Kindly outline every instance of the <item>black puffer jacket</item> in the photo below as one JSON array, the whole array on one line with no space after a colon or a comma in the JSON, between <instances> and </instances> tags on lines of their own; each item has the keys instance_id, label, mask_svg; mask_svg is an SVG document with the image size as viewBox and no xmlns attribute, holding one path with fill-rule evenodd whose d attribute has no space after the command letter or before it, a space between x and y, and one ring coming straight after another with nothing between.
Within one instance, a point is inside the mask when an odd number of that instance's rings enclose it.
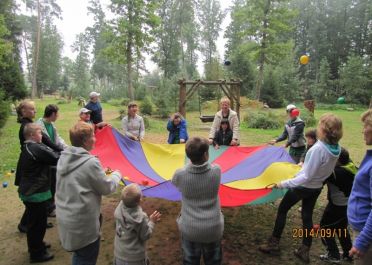
<instances>
[{"instance_id":1,"label":"black puffer jacket","mask_svg":"<svg viewBox=\"0 0 372 265\"><path fill-rule=\"evenodd\" d=\"M33 122L31 119L27 118L21 118L20 122L21 124L19 131L19 138L21 150L24 144L25 140L23 133L25 125ZM55 151L60 152L64 150L59 146L53 143L50 139L46 134L42 132L42 143L49 147ZM21 171L23 170L20 164L20 160L21 158L20 156L17 165L17 167L15 179L15 183L14 184L19 187Z\"/></svg>"},{"instance_id":2,"label":"black puffer jacket","mask_svg":"<svg viewBox=\"0 0 372 265\"><path fill-rule=\"evenodd\" d=\"M19 176L19 193L23 196L28 196L48 191L50 188L50 173L49 175L50 166L56 165L59 158L59 154L48 147L44 144L26 140L23 145L19 161L19 166L21 170L17 172Z\"/></svg>"}]
</instances>

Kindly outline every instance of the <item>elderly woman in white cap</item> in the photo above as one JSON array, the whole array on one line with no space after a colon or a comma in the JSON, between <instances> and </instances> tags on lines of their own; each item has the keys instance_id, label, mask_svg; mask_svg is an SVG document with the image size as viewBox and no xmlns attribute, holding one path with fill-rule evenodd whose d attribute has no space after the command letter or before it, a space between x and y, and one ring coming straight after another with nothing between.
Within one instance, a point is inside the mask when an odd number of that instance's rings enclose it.
<instances>
[{"instance_id":1,"label":"elderly woman in white cap","mask_svg":"<svg viewBox=\"0 0 372 265\"><path fill-rule=\"evenodd\" d=\"M86 108L81 108L79 112L79 116L80 118L79 122L84 122L93 125L95 131L98 127L98 129L101 129L106 126L109 125L107 122L103 122L103 121L99 123L95 124L93 123L91 119L91 115L92 111Z\"/></svg>"},{"instance_id":2,"label":"elderly woman in white cap","mask_svg":"<svg viewBox=\"0 0 372 265\"><path fill-rule=\"evenodd\" d=\"M299 117L300 113L299 109L293 104L289 104L286 108L286 110L288 117L288 121L285 125L284 131L283 131L282 135L275 139L270 141L269 144L273 145L275 143L283 141L287 139L287 142L282 146L285 148L290 147L289 152L292 159L298 164L302 156L306 150L306 141L304 135L305 122Z\"/></svg>"},{"instance_id":3,"label":"elderly woman in white cap","mask_svg":"<svg viewBox=\"0 0 372 265\"><path fill-rule=\"evenodd\" d=\"M87 109L91 111L90 116L90 121L96 125L102 122L103 122L102 112L102 108L100 103L99 100L100 93L96 92L92 92L89 94L90 100L86 106L84 107Z\"/></svg>"},{"instance_id":4,"label":"elderly woman in white cap","mask_svg":"<svg viewBox=\"0 0 372 265\"><path fill-rule=\"evenodd\" d=\"M225 97L223 97L220 101L221 110L216 113L213 122L209 135L209 144L213 144L216 132L218 132L219 131L222 119L224 119L228 120L230 127L233 132L233 136L232 140L229 144L229 145L234 146L239 145L240 138L239 135L239 119L237 113L230 108L230 102L229 98Z\"/></svg>"}]
</instances>

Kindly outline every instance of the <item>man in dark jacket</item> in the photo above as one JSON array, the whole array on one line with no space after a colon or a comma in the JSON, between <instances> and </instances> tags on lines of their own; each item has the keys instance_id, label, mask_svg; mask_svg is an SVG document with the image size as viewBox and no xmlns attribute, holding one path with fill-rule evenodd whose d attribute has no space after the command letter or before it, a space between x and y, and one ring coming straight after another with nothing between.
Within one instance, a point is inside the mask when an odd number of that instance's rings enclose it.
<instances>
[{"instance_id":1,"label":"man in dark jacket","mask_svg":"<svg viewBox=\"0 0 372 265\"><path fill-rule=\"evenodd\" d=\"M285 148L290 147L289 152L290 155L294 161L294 162L298 164L303 154L306 150L306 143L304 135L304 131L305 125L304 121L300 119L299 115L300 113L296 106L291 104L286 107L286 109L289 119L287 123L281 136L275 139L270 141L269 144L274 144L288 139L286 143L282 146Z\"/></svg>"},{"instance_id":2,"label":"man in dark jacket","mask_svg":"<svg viewBox=\"0 0 372 265\"><path fill-rule=\"evenodd\" d=\"M20 156L19 165L22 169L20 173L20 179L18 192L21 199L25 205L28 213L27 232L27 238L28 250L30 254L30 262L46 262L54 257L45 249L48 247L43 241L47 224L47 202L51 197L49 167L57 164L59 156L60 155L42 143L42 130L39 125L32 123L28 123L24 128L24 135L25 139Z\"/></svg>"}]
</instances>

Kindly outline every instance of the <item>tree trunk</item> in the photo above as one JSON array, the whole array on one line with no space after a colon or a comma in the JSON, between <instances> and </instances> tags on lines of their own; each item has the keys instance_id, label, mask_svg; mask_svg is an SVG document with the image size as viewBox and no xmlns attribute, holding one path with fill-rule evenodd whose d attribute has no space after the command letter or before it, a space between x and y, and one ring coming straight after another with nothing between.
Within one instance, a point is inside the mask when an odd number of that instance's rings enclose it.
<instances>
[{"instance_id":1,"label":"tree trunk","mask_svg":"<svg viewBox=\"0 0 372 265\"><path fill-rule=\"evenodd\" d=\"M32 77L30 64L29 60L29 56L26 43L26 38L24 34L22 34L22 40L25 52L27 68L28 74L28 78L29 82L32 82Z\"/></svg>"},{"instance_id":2,"label":"tree trunk","mask_svg":"<svg viewBox=\"0 0 372 265\"><path fill-rule=\"evenodd\" d=\"M133 64L133 53L132 55L133 47L133 40L134 38L133 33L131 29L129 29L128 36L126 51L127 76L128 90L128 95L131 101L135 100L134 99L134 92L132 80ZM133 25L133 7L130 5L128 8L128 15L129 25Z\"/></svg>"},{"instance_id":3,"label":"tree trunk","mask_svg":"<svg viewBox=\"0 0 372 265\"><path fill-rule=\"evenodd\" d=\"M260 49L259 70L258 76L256 84L256 99L260 101L261 90L263 82L264 74L264 67L266 54L265 53L267 37L267 30L269 23L268 18L268 14L270 10L271 6L271 0L267 0L267 4L264 11L264 18L263 25L262 40Z\"/></svg>"},{"instance_id":4,"label":"tree trunk","mask_svg":"<svg viewBox=\"0 0 372 265\"><path fill-rule=\"evenodd\" d=\"M38 70L39 54L40 47L41 31L41 8L40 3L41 2L37 1L37 10L38 14L37 19L37 30L36 41L35 46L33 59L32 76L32 87L31 98L35 98L37 94L38 91L37 86L37 74Z\"/></svg>"},{"instance_id":5,"label":"tree trunk","mask_svg":"<svg viewBox=\"0 0 372 265\"><path fill-rule=\"evenodd\" d=\"M130 40L128 40L127 45L127 67L127 75L128 91L128 95L131 101L135 100L134 99L134 91L132 81L132 74L133 70L132 66L133 62L132 53L132 41Z\"/></svg>"}]
</instances>

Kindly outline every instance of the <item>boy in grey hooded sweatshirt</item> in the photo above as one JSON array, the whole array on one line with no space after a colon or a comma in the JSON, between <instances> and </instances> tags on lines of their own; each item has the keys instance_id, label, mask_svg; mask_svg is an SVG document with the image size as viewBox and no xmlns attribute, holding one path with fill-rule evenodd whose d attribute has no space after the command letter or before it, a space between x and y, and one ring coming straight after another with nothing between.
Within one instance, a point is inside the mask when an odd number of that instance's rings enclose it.
<instances>
[{"instance_id":1,"label":"boy in grey hooded sweatshirt","mask_svg":"<svg viewBox=\"0 0 372 265\"><path fill-rule=\"evenodd\" d=\"M116 224L116 232L114 244L114 252L115 256L114 265L145 265L149 264L146 252L146 242L150 237L153 231L156 222L160 221L161 214L156 211L149 217L142 210L140 203L142 196L141 190L137 184L130 184L122 189L121 200L114 213Z\"/></svg>"}]
</instances>

